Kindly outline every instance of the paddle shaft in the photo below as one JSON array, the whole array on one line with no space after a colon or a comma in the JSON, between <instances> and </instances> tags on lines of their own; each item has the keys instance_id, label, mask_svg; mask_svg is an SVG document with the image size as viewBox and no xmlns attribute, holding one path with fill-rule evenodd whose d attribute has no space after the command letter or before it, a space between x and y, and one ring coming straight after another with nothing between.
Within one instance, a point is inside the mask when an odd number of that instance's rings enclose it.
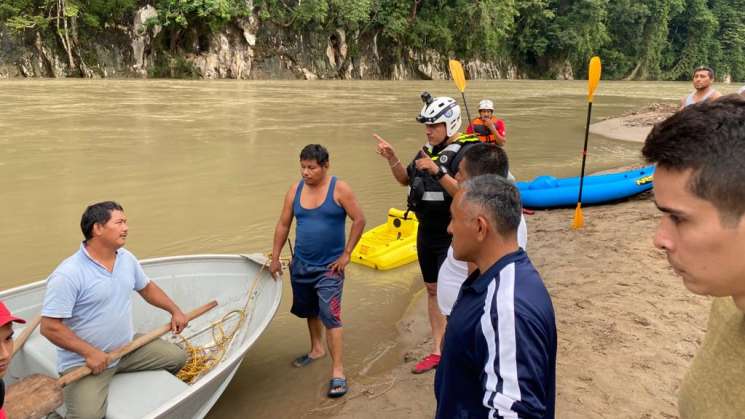
<instances>
[{"instance_id":1,"label":"paddle shaft","mask_svg":"<svg viewBox=\"0 0 745 419\"><path fill-rule=\"evenodd\" d=\"M474 132L473 130L472 121L469 110L468 109L466 100L465 95L463 91L461 91L461 93L464 105L469 123L469 127L471 127L472 132Z\"/></svg>"},{"instance_id":2,"label":"paddle shaft","mask_svg":"<svg viewBox=\"0 0 745 419\"><path fill-rule=\"evenodd\" d=\"M32 333L33 333L40 323L41 315L37 315L28 323L26 327L14 341L13 354L14 355L21 349Z\"/></svg>"},{"instance_id":3,"label":"paddle shaft","mask_svg":"<svg viewBox=\"0 0 745 419\"><path fill-rule=\"evenodd\" d=\"M591 100L588 104L588 108L586 126L584 142L582 158L581 171L579 188L578 201L581 205L582 199L583 185L583 181L585 170L586 161L588 144L590 122L591 118L592 103Z\"/></svg>"},{"instance_id":4,"label":"paddle shaft","mask_svg":"<svg viewBox=\"0 0 745 419\"><path fill-rule=\"evenodd\" d=\"M162 336L172 329L170 322L144 335L138 337L128 344L118 349L113 351L108 354L108 363L115 361ZM82 366L61 377L56 381L61 388L92 373L92 370L86 366ZM217 306L217 302L214 300L206 304L193 310L186 314L187 319L191 321Z\"/></svg>"}]
</instances>

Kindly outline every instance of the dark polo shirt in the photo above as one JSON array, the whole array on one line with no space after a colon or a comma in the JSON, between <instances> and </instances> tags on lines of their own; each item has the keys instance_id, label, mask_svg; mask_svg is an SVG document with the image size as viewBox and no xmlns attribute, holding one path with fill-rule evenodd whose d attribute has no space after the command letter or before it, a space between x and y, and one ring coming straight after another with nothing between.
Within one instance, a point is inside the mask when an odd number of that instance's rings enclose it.
<instances>
[{"instance_id":1,"label":"dark polo shirt","mask_svg":"<svg viewBox=\"0 0 745 419\"><path fill-rule=\"evenodd\" d=\"M555 410L555 375L557 338L553 306L542 279L522 249L503 257L483 274L476 270L463 284L448 321L441 360L435 376L435 395L438 401L436 419L483 418L553 418Z\"/></svg>"}]
</instances>

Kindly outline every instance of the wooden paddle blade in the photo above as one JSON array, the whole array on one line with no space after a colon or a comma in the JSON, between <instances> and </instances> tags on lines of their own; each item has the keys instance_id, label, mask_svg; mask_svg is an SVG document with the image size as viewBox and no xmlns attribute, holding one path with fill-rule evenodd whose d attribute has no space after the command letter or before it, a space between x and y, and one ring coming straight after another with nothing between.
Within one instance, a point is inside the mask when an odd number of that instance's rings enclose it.
<instances>
[{"instance_id":1,"label":"wooden paddle blade","mask_svg":"<svg viewBox=\"0 0 745 419\"><path fill-rule=\"evenodd\" d=\"M466 88L466 83L463 68L460 61L451 59L449 62L449 67L451 75L457 87L462 94Z\"/></svg>"},{"instance_id":2,"label":"wooden paddle blade","mask_svg":"<svg viewBox=\"0 0 745 419\"><path fill-rule=\"evenodd\" d=\"M63 403L63 390L57 383L55 379L41 374L34 374L9 386L6 392L5 405L4 404L8 418L13 419L39 419L46 416L60 407Z\"/></svg>"},{"instance_id":3,"label":"wooden paddle blade","mask_svg":"<svg viewBox=\"0 0 745 419\"><path fill-rule=\"evenodd\" d=\"M581 203L578 203L576 208L575 210L574 217L572 223L572 228L576 230L581 229L584 225L584 219L583 212L581 207Z\"/></svg>"},{"instance_id":4,"label":"wooden paddle blade","mask_svg":"<svg viewBox=\"0 0 745 419\"><path fill-rule=\"evenodd\" d=\"M593 56L590 61L588 76L588 102L592 102L594 94L599 82L601 75L601 59L597 56Z\"/></svg>"},{"instance_id":5,"label":"wooden paddle blade","mask_svg":"<svg viewBox=\"0 0 745 419\"><path fill-rule=\"evenodd\" d=\"M13 355L15 355L23 346L32 333L33 333L40 323L41 315L36 315L26 326L26 327L14 341Z\"/></svg>"}]
</instances>

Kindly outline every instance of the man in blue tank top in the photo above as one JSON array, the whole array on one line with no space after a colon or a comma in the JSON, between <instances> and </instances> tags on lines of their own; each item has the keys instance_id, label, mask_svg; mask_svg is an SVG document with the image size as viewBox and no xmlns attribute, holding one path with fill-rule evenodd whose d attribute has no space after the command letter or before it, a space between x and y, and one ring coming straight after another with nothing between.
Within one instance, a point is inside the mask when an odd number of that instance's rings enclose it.
<instances>
[{"instance_id":1,"label":"man in blue tank top","mask_svg":"<svg viewBox=\"0 0 745 419\"><path fill-rule=\"evenodd\" d=\"M310 351L294 360L293 365L303 367L324 356L326 351L322 341L324 329L326 330L327 342L332 361L332 373L328 393L328 397L340 397L346 394L348 388L342 362L343 343L342 338L341 301L345 267L349 264L351 252L359 240L365 225L364 215L349 185L328 175L329 163L329 154L321 144L309 144L300 152L300 162L302 179L292 186L286 194L282 212L275 231L270 269L273 274L281 274L280 253L289 233L293 218L297 218L295 251L289 268L293 293L292 313L307 320L311 342ZM345 222L347 215L352 221L349 238L345 243Z\"/></svg>"}]
</instances>

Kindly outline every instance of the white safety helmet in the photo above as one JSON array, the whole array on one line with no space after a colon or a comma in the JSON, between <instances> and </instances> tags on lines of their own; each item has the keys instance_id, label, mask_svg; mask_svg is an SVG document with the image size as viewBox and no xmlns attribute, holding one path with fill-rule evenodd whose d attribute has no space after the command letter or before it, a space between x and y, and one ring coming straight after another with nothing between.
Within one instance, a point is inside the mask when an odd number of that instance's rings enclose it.
<instances>
[{"instance_id":1,"label":"white safety helmet","mask_svg":"<svg viewBox=\"0 0 745 419\"><path fill-rule=\"evenodd\" d=\"M483 100L481 100L479 104L478 110L489 110L494 111L494 106L492 101L487 99Z\"/></svg>"},{"instance_id":2,"label":"white safety helmet","mask_svg":"<svg viewBox=\"0 0 745 419\"><path fill-rule=\"evenodd\" d=\"M446 123L447 136L450 137L457 133L461 126L461 111L459 106L455 100L449 97L438 97L433 99L429 93L423 92L421 96L425 104L416 120L427 125L432 125L442 123Z\"/></svg>"}]
</instances>

